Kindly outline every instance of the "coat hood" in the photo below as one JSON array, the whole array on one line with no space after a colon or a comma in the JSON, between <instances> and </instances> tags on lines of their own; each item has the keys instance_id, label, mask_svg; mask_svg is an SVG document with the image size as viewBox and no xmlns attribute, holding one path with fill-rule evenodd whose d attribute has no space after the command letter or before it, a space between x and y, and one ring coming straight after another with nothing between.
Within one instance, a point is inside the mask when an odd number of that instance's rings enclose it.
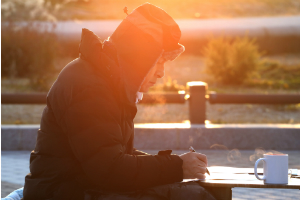
<instances>
[{"instance_id":1,"label":"coat hood","mask_svg":"<svg viewBox=\"0 0 300 200\"><path fill-rule=\"evenodd\" d=\"M178 49L182 49L182 45L178 44L181 34L179 27L172 17L167 14L164 10L149 3L145 3L134 10L124 19L109 39L114 45L117 51L117 55L122 74L124 75L123 80L126 88L127 96L130 102L135 102L137 90L138 92L144 79L152 67L154 67L160 57L166 52L178 51Z\"/></svg>"},{"instance_id":2,"label":"coat hood","mask_svg":"<svg viewBox=\"0 0 300 200\"><path fill-rule=\"evenodd\" d=\"M178 43L181 36L181 32L176 22L164 10L149 3L145 3L134 10L123 20L111 36L104 43L104 47L106 43L112 44L115 53L126 95L130 103L134 103L136 99L136 94L139 90L144 79L152 67L154 67L161 56L164 56L168 60L174 60L178 55L184 51L184 47ZM88 57L93 58L96 64L101 58L100 54L102 43L99 38L92 33L85 30L83 30L81 45L80 50L84 50L91 53Z\"/></svg>"}]
</instances>

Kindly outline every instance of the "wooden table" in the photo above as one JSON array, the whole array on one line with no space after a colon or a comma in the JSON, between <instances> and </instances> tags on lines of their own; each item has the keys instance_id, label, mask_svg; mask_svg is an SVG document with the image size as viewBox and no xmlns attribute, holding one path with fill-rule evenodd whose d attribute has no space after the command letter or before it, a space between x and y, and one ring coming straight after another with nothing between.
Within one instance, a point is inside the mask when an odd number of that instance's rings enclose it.
<instances>
[{"instance_id":1,"label":"wooden table","mask_svg":"<svg viewBox=\"0 0 300 200\"><path fill-rule=\"evenodd\" d=\"M211 174L209 177L208 174L205 180L198 180L201 186L208 190L212 195L214 195L217 200L232 200L232 188L238 187L251 188L270 188L293 189L300 189L300 178L289 178L289 183L285 185L271 184L264 184L264 182L257 179L254 174L254 168L245 168L223 167L208 167ZM264 169L259 168L257 173L262 173ZM188 181L186 178L184 181Z\"/></svg>"}]
</instances>

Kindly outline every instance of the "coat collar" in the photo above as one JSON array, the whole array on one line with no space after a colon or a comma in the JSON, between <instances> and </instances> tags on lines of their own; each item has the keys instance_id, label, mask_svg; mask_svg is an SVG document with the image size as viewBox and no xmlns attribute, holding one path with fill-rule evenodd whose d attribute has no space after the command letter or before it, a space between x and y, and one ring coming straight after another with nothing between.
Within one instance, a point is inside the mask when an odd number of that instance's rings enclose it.
<instances>
[{"instance_id":1,"label":"coat collar","mask_svg":"<svg viewBox=\"0 0 300 200\"><path fill-rule=\"evenodd\" d=\"M119 68L117 58L117 53L113 46L106 42L103 43L99 37L91 31L88 29L83 28L82 30L81 41L79 48L80 58L92 64L97 74L99 73L103 74L111 79L119 79L120 77Z\"/></svg>"},{"instance_id":2,"label":"coat collar","mask_svg":"<svg viewBox=\"0 0 300 200\"><path fill-rule=\"evenodd\" d=\"M91 63L96 66L100 64L101 62L101 57L102 47L103 43L101 42L100 38L91 31L88 29L84 28L82 29L81 40L79 48L80 57L85 60Z\"/></svg>"}]
</instances>

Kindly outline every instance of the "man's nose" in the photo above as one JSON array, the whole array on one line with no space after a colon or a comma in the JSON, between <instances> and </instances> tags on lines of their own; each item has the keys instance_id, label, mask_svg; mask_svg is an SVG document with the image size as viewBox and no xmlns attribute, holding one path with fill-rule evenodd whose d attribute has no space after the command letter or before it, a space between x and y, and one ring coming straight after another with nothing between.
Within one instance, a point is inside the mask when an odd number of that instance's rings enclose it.
<instances>
[{"instance_id":1,"label":"man's nose","mask_svg":"<svg viewBox=\"0 0 300 200\"><path fill-rule=\"evenodd\" d=\"M165 73L164 66L160 67L159 67L156 72L157 77L160 78L164 77Z\"/></svg>"}]
</instances>

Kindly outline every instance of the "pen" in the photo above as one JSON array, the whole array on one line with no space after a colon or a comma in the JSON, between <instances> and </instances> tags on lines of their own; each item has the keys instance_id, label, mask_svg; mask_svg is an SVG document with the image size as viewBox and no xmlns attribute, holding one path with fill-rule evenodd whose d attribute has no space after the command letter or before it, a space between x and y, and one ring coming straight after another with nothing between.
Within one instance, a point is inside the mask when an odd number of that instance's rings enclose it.
<instances>
[{"instance_id":1,"label":"pen","mask_svg":"<svg viewBox=\"0 0 300 200\"><path fill-rule=\"evenodd\" d=\"M190 146L189 150L192 152L196 152L194 148L191 146ZM210 173L208 169L206 167L206 172L209 176L210 174Z\"/></svg>"}]
</instances>

